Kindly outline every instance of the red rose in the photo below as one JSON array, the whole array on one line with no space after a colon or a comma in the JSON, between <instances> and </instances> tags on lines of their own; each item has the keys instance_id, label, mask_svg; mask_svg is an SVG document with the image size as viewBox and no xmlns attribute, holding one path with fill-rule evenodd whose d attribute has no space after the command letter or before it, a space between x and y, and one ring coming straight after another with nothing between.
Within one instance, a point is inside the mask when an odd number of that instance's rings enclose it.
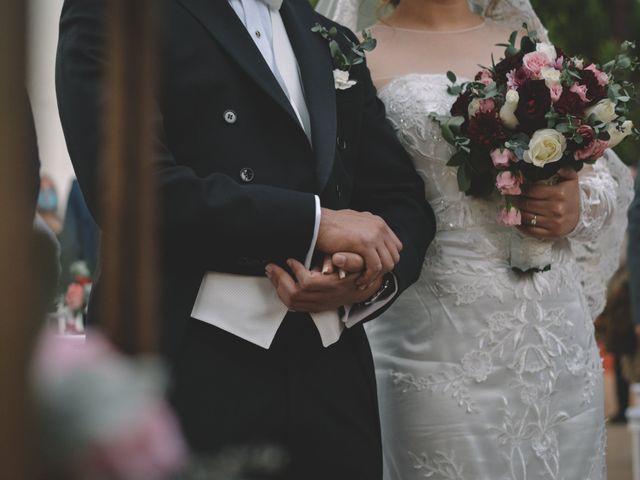
<instances>
[{"instance_id":1,"label":"red rose","mask_svg":"<svg viewBox=\"0 0 640 480\"><path fill-rule=\"evenodd\" d=\"M534 132L547 126L547 122L545 115L550 111L551 105L551 96L549 88L546 85L544 80L533 80L524 84L518 91L520 98L515 113L515 115L518 120L523 131L529 134L533 134Z\"/></svg>"},{"instance_id":2,"label":"red rose","mask_svg":"<svg viewBox=\"0 0 640 480\"><path fill-rule=\"evenodd\" d=\"M466 91L457 98L450 111L452 116L462 116L468 120L468 112L469 106L472 100L470 92Z\"/></svg>"},{"instance_id":3,"label":"red rose","mask_svg":"<svg viewBox=\"0 0 640 480\"><path fill-rule=\"evenodd\" d=\"M509 138L496 111L478 111L475 116L471 117L469 121L469 128L468 130L469 136L474 143L483 147L489 151L503 144Z\"/></svg>"},{"instance_id":4,"label":"red rose","mask_svg":"<svg viewBox=\"0 0 640 480\"><path fill-rule=\"evenodd\" d=\"M512 70L516 70L522 67L522 61L525 53L521 51L518 53L499 62L495 67L495 79L496 83L503 84L507 82L507 74L511 72Z\"/></svg>"},{"instance_id":5,"label":"red rose","mask_svg":"<svg viewBox=\"0 0 640 480\"><path fill-rule=\"evenodd\" d=\"M578 94L565 88L557 102L554 105L557 112L563 115L570 115L580 117L583 115L585 109L585 105Z\"/></svg>"},{"instance_id":6,"label":"red rose","mask_svg":"<svg viewBox=\"0 0 640 480\"><path fill-rule=\"evenodd\" d=\"M607 86L601 85L595 73L591 70L584 69L580 73L582 79L582 83L587 87L587 95L590 100L590 105L594 104L603 99L607 97Z\"/></svg>"}]
</instances>

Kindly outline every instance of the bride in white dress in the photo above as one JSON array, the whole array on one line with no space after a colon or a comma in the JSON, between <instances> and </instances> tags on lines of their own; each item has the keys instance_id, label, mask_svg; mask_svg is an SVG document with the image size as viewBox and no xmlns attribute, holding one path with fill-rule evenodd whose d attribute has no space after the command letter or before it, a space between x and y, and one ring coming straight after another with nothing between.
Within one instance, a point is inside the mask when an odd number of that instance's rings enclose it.
<instances>
[{"instance_id":1,"label":"bride in white dress","mask_svg":"<svg viewBox=\"0 0 640 480\"><path fill-rule=\"evenodd\" d=\"M422 277L383 317L367 325L376 365L382 426L386 480L434 479L497 480L509 479L599 480L606 479L602 372L601 361L594 337L593 318L603 309L605 284L615 268L626 223L625 214L633 193L629 171L611 150L590 170L581 173L575 199L577 226L553 244L553 270L544 273L517 274L509 266L509 241L513 231L496 221L502 200L467 197L459 191L454 168L446 166L452 151L428 116L430 112L447 113L455 99L446 93L448 69L468 79L478 71L477 63L489 63L491 51L498 60L505 49L497 47L526 21L543 38L547 35L528 1L515 0L470 4L456 0L400 0L411 4L412 14L401 15L401 8L372 28L379 46L367 59L389 117L424 180L426 196L437 215L438 231L425 260ZM381 6L374 0L320 0L319 11L359 31Z\"/></svg>"}]
</instances>

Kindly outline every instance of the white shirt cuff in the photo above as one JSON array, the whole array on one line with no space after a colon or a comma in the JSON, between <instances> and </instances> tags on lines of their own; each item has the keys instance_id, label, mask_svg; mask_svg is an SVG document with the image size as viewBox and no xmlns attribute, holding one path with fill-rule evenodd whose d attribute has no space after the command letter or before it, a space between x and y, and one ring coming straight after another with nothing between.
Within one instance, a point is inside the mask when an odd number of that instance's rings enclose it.
<instances>
[{"instance_id":1,"label":"white shirt cuff","mask_svg":"<svg viewBox=\"0 0 640 480\"><path fill-rule=\"evenodd\" d=\"M319 196L315 195L315 223L313 235L311 244L305 259L305 266L307 269L311 269L311 264L317 241L318 237L321 218L321 207L320 200Z\"/></svg>"},{"instance_id":2,"label":"white shirt cuff","mask_svg":"<svg viewBox=\"0 0 640 480\"><path fill-rule=\"evenodd\" d=\"M394 289L393 293L384 299L377 302L367 307L357 308L353 308L353 306L344 306L344 314L341 319L347 328L351 328L381 309L396 297L398 290L398 283L396 275L392 274L394 277Z\"/></svg>"}]
</instances>

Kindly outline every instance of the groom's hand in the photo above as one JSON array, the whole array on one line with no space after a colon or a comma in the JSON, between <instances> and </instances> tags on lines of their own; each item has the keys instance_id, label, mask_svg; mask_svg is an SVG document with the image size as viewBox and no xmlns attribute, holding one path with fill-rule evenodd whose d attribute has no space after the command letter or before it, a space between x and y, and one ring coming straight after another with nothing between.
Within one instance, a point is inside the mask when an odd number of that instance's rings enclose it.
<instances>
[{"instance_id":1,"label":"groom's hand","mask_svg":"<svg viewBox=\"0 0 640 480\"><path fill-rule=\"evenodd\" d=\"M300 262L290 259L287 263L294 273L295 279L284 270L275 264L271 264L266 267L266 274L274 286L282 302L292 311L315 313L335 310L342 306L360 303L368 300L379 290L382 284L382 277L375 281L363 290L359 287L356 281L360 277L359 273L349 274L344 278L340 278L339 273L325 274L319 271L308 271Z\"/></svg>"},{"instance_id":2,"label":"groom's hand","mask_svg":"<svg viewBox=\"0 0 640 480\"><path fill-rule=\"evenodd\" d=\"M350 210L341 210L337 211L323 208L322 213L316 248L322 252L330 254L338 252L352 252L363 257L365 264L365 271L355 282L359 286L369 287L372 283L380 280L386 273L391 272L399 261L402 248L402 243L383 219L370 213Z\"/></svg>"}]
</instances>

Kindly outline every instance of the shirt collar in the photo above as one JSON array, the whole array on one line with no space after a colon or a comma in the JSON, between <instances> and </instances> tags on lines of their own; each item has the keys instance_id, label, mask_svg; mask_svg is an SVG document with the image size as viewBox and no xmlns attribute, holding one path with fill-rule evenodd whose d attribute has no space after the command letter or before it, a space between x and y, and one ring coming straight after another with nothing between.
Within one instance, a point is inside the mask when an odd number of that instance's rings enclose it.
<instances>
[{"instance_id":1,"label":"shirt collar","mask_svg":"<svg viewBox=\"0 0 640 480\"><path fill-rule=\"evenodd\" d=\"M283 0L260 0L270 8L274 10L279 11L283 3Z\"/></svg>"}]
</instances>

